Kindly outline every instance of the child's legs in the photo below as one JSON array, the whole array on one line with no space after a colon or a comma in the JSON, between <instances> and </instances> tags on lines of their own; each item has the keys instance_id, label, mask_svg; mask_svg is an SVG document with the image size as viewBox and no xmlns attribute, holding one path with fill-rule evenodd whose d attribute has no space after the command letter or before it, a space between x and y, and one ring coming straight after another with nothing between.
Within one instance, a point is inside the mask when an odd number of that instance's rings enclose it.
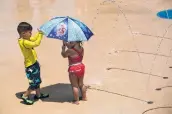
<instances>
[{"instance_id":1,"label":"child's legs","mask_svg":"<svg viewBox=\"0 0 172 114\"><path fill-rule=\"evenodd\" d=\"M87 100L86 95L86 87L83 82L84 78L84 76L80 76L78 82L79 80L79 87L81 91L82 95L82 100Z\"/></svg>"},{"instance_id":2,"label":"child's legs","mask_svg":"<svg viewBox=\"0 0 172 114\"><path fill-rule=\"evenodd\" d=\"M29 89L27 89L25 93L23 95L24 97L28 97L33 90Z\"/></svg>"},{"instance_id":3,"label":"child's legs","mask_svg":"<svg viewBox=\"0 0 172 114\"><path fill-rule=\"evenodd\" d=\"M41 94L40 87L35 90L36 92L36 96L40 96Z\"/></svg>"},{"instance_id":4,"label":"child's legs","mask_svg":"<svg viewBox=\"0 0 172 114\"><path fill-rule=\"evenodd\" d=\"M41 82L40 72L40 68L38 63L35 63L35 64L31 66L28 68L26 68L26 74L29 81L29 86L28 90L31 91L33 91L39 89L40 88L40 85L42 81ZM39 94L39 90L37 92L37 94ZM28 93L30 94L29 91Z\"/></svg>"},{"instance_id":5,"label":"child's legs","mask_svg":"<svg viewBox=\"0 0 172 114\"><path fill-rule=\"evenodd\" d=\"M79 93L78 86L79 88L78 84L78 80L77 75L76 77L74 73L69 73L69 78L72 86L73 92L74 97L75 101L79 101Z\"/></svg>"}]
</instances>

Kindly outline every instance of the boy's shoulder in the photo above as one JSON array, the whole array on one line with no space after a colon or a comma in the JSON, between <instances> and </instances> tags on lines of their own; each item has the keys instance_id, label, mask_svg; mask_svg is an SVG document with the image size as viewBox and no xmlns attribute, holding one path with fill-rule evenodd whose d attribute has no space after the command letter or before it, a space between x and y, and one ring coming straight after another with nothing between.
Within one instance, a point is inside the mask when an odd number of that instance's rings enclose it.
<instances>
[{"instance_id":1,"label":"boy's shoulder","mask_svg":"<svg viewBox=\"0 0 172 114\"><path fill-rule=\"evenodd\" d=\"M23 40L23 38L18 38L18 42Z\"/></svg>"},{"instance_id":2,"label":"boy's shoulder","mask_svg":"<svg viewBox=\"0 0 172 114\"><path fill-rule=\"evenodd\" d=\"M22 38L18 38L18 43L19 45L23 45L24 39Z\"/></svg>"},{"instance_id":3,"label":"boy's shoulder","mask_svg":"<svg viewBox=\"0 0 172 114\"><path fill-rule=\"evenodd\" d=\"M20 42L24 40L23 38L18 38L18 42Z\"/></svg>"},{"instance_id":4,"label":"boy's shoulder","mask_svg":"<svg viewBox=\"0 0 172 114\"><path fill-rule=\"evenodd\" d=\"M18 41L29 41L27 40L22 38L18 38Z\"/></svg>"}]
</instances>

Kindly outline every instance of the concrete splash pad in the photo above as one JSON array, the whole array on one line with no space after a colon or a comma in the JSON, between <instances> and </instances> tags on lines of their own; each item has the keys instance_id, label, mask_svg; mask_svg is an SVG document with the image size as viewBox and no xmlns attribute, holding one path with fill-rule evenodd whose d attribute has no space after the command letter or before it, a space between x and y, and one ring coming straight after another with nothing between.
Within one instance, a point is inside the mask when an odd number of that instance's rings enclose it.
<instances>
[{"instance_id":1,"label":"concrete splash pad","mask_svg":"<svg viewBox=\"0 0 172 114\"><path fill-rule=\"evenodd\" d=\"M0 114L40 114L49 114L47 113L56 114L81 114L79 113L88 114L106 114L104 113L113 114L172 114L171 103L172 105L171 96L172 92L171 83L171 69L168 67L172 65L171 53L172 43L172 25L171 20L161 19L156 16L157 12L171 7L172 1L167 1L163 2L160 0L149 1L139 0L130 1L126 0L120 1L113 1L89 0L85 1L77 0L49 0L45 1L35 0L2 0L0 10L1 15L0 28L1 37L0 42L1 47L0 51L1 57L0 63L1 73L0 88L2 91L0 97ZM73 97L70 85L68 80L67 67L67 60L60 57L61 47L61 41L44 38L40 47L36 48L41 66L41 72L43 81L42 86L43 91L50 93L50 98L36 102L33 106L27 106L20 103L21 100L16 97L16 96L28 88L28 83L24 73L23 58L17 43L18 34L16 32L16 26L21 21L29 21L34 27L34 32L43 23L55 16L65 16L67 15L79 19L88 25L94 31L95 35L89 42L84 43L85 51L84 61L86 65L85 85L88 85L88 102L83 102L81 101L79 106L76 106L70 103ZM164 79L164 77L168 77L168 79Z\"/></svg>"}]
</instances>

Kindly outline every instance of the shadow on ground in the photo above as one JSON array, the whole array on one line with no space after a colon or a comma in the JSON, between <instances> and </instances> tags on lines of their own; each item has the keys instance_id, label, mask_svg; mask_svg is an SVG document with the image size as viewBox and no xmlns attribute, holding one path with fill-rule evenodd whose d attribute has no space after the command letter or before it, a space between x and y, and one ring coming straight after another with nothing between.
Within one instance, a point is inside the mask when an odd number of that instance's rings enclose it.
<instances>
[{"instance_id":1,"label":"shadow on ground","mask_svg":"<svg viewBox=\"0 0 172 114\"><path fill-rule=\"evenodd\" d=\"M60 83L56 84L48 86L41 88L41 92L45 93L49 93L50 95L50 97L45 99L42 99L43 102L61 102L59 103L68 102L72 102L73 100L73 96L72 89L70 84L69 84ZM21 99L21 94L24 92L18 92L17 94L16 92L16 97L20 99ZM31 99L33 99L33 93L31 96Z\"/></svg>"}]
</instances>

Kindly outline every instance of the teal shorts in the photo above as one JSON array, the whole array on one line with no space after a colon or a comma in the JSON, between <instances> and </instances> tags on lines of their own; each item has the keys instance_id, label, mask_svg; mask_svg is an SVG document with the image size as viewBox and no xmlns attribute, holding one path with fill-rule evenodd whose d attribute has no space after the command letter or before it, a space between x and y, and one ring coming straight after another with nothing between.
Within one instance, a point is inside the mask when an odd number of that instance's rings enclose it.
<instances>
[{"instance_id":1,"label":"teal shorts","mask_svg":"<svg viewBox=\"0 0 172 114\"><path fill-rule=\"evenodd\" d=\"M38 62L37 60L37 62L30 66L25 69L26 75L29 81L29 89L34 90L40 88L40 85L42 81L40 75L40 66Z\"/></svg>"}]
</instances>

